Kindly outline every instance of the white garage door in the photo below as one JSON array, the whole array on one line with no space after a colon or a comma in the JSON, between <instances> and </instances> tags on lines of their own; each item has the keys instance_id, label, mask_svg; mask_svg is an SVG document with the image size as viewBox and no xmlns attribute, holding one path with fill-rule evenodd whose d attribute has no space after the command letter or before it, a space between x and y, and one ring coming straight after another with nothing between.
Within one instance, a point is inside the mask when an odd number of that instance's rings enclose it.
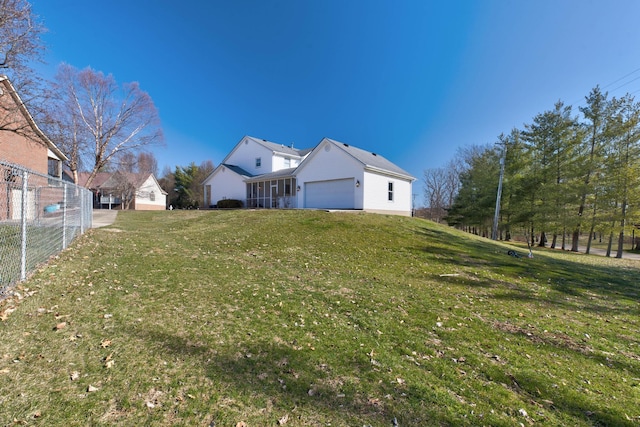
<instances>
[{"instance_id":1,"label":"white garage door","mask_svg":"<svg viewBox=\"0 0 640 427\"><path fill-rule=\"evenodd\" d=\"M355 186L353 177L348 179L310 182L305 183L305 208L338 209L353 209L355 205L354 190Z\"/></svg>"}]
</instances>

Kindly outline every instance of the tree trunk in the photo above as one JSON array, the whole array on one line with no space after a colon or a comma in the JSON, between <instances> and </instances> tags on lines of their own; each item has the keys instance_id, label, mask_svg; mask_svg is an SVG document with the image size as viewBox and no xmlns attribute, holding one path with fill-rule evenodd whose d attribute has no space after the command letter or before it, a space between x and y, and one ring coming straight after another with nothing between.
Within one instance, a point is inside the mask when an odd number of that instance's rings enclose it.
<instances>
[{"instance_id":1,"label":"tree trunk","mask_svg":"<svg viewBox=\"0 0 640 427\"><path fill-rule=\"evenodd\" d=\"M624 250L623 246L624 242L624 230L626 223L626 213L627 201L626 196L622 203L621 214L622 218L620 222L620 227L621 227L619 236L618 247L616 255L616 258L622 258L623 250Z\"/></svg>"},{"instance_id":2,"label":"tree trunk","mask_svg":"<svg viewBox=\"0 0 640 427\"><path fill-rule=\"evenodd\" d=\"M592 221L588 239L586 251L585 253L588 254L590 253L591 245L593 238L595 238L594 227L595 229L595 221Z\"/></svg>"},{"instance_id":3,"label":"tree trunk","mask_svg":"<svg viewBox=\"0 0 640 427\"><path fill-rule=\"evenodd\" d=\"M579 227L574 230L572 237L572 242L571 251L576 252L580 251L579 250L579 237L580 231Z\"/></svg>"},{"instance_id":4,"label":"tree trunk","mask_svg":"<svg viewBox=\"0 0 640 427\"><path fill-rule=\"evenodd\" d=\"M622 258L624 249L623 247L624 241L624 230L621 230L619 235L617 252L616 254L616 258Z\"/></svg>"},{"instance_id":5,"label":"tree trunk","mask_svg":"<svg viewBox=\"0 0 640 427\"><path fill-rule=\"evenodd\" d=\"M609 238L606 254L606 257L610 257L611 256L611 252L613 239L613 232L611 232Z\"/></svg>"},{"instance_id":6,"label":"tree trunk","mask_svg":"<svg viewBox=\"0 0 640 427\"><path fill-rule=\"evenodd\" d=\"M540 235L540 241L538 246L541 247L546 247L546 235L544 231L542 231Z\"/></svg>"},{"instance_id":7,"label":"tree trunk","mask_svg":"<svg viewBox=\"0 0 640 427\"><path fill-rule=\"evenodd\" d=\"M550 247L551 249L555 249L557 241L557 233L554 233L553 235L552 242Z\"/></svg>"}]
</instances>

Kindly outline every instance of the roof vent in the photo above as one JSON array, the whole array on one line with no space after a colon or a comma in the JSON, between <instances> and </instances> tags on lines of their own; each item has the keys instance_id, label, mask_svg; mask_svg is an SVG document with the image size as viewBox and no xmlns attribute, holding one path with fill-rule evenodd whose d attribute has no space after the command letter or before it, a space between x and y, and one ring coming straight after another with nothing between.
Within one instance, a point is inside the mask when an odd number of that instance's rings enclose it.
<instances>
[{"instance_id":1,"label":"roof vent","mask_svg":"<svg viewBox=\"0 0 640 427\"><path fill-rule=\"evenodd\" d=\"M372 153L373 156L377 156L377 154L376 153Z\"/></svg>"},{"instance_id":2,"label":"roof vent","mask_svg":"<svg viewBox=\"0 0 640 427\"><path fill-rule=\"evenodd\" d=\"M346 147L349 147L349 145L345 143L342 144Z\"/></svg>"}]
</instances>

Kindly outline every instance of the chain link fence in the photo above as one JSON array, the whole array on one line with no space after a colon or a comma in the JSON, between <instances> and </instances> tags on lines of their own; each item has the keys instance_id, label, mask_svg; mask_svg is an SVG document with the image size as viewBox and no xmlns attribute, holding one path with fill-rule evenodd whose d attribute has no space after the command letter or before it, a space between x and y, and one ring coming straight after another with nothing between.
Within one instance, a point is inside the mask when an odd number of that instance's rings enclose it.
<instances>
[{"instance_id":1,"label":"chain link fence","mask_svg":"<svg viewBox=\"0 0 640 427\"><path fill-rule=\"evenodd\" d=\"M72 183L35 172L0 160L0 298L15 284L26 279L27 274L67 247L73 240L92 226L92 193L88 190Z\"/></svg>"}]
</instances>

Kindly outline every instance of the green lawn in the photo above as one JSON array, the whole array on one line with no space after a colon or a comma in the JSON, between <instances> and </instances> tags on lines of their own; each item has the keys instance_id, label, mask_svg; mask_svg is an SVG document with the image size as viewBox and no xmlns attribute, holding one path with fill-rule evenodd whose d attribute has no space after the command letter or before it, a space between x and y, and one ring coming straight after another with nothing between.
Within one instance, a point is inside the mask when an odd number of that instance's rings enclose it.
<instances>
[{"instance_id":1,"label":"green lawn","mask_svg":"<svg viewBox=\"0 0 640 427\"><path fill-rule=\"evenodd\" d=\"M395 418L399 426L640 425L640 262L534 249L534 259L507 256L508 245L480 239L419 219L357 213L240 210L222 211L120 212L114 226L89 232L17 289L21 296L0 304L0 425L304 426L392 426Z\"/></svg>"}]
</instances>

